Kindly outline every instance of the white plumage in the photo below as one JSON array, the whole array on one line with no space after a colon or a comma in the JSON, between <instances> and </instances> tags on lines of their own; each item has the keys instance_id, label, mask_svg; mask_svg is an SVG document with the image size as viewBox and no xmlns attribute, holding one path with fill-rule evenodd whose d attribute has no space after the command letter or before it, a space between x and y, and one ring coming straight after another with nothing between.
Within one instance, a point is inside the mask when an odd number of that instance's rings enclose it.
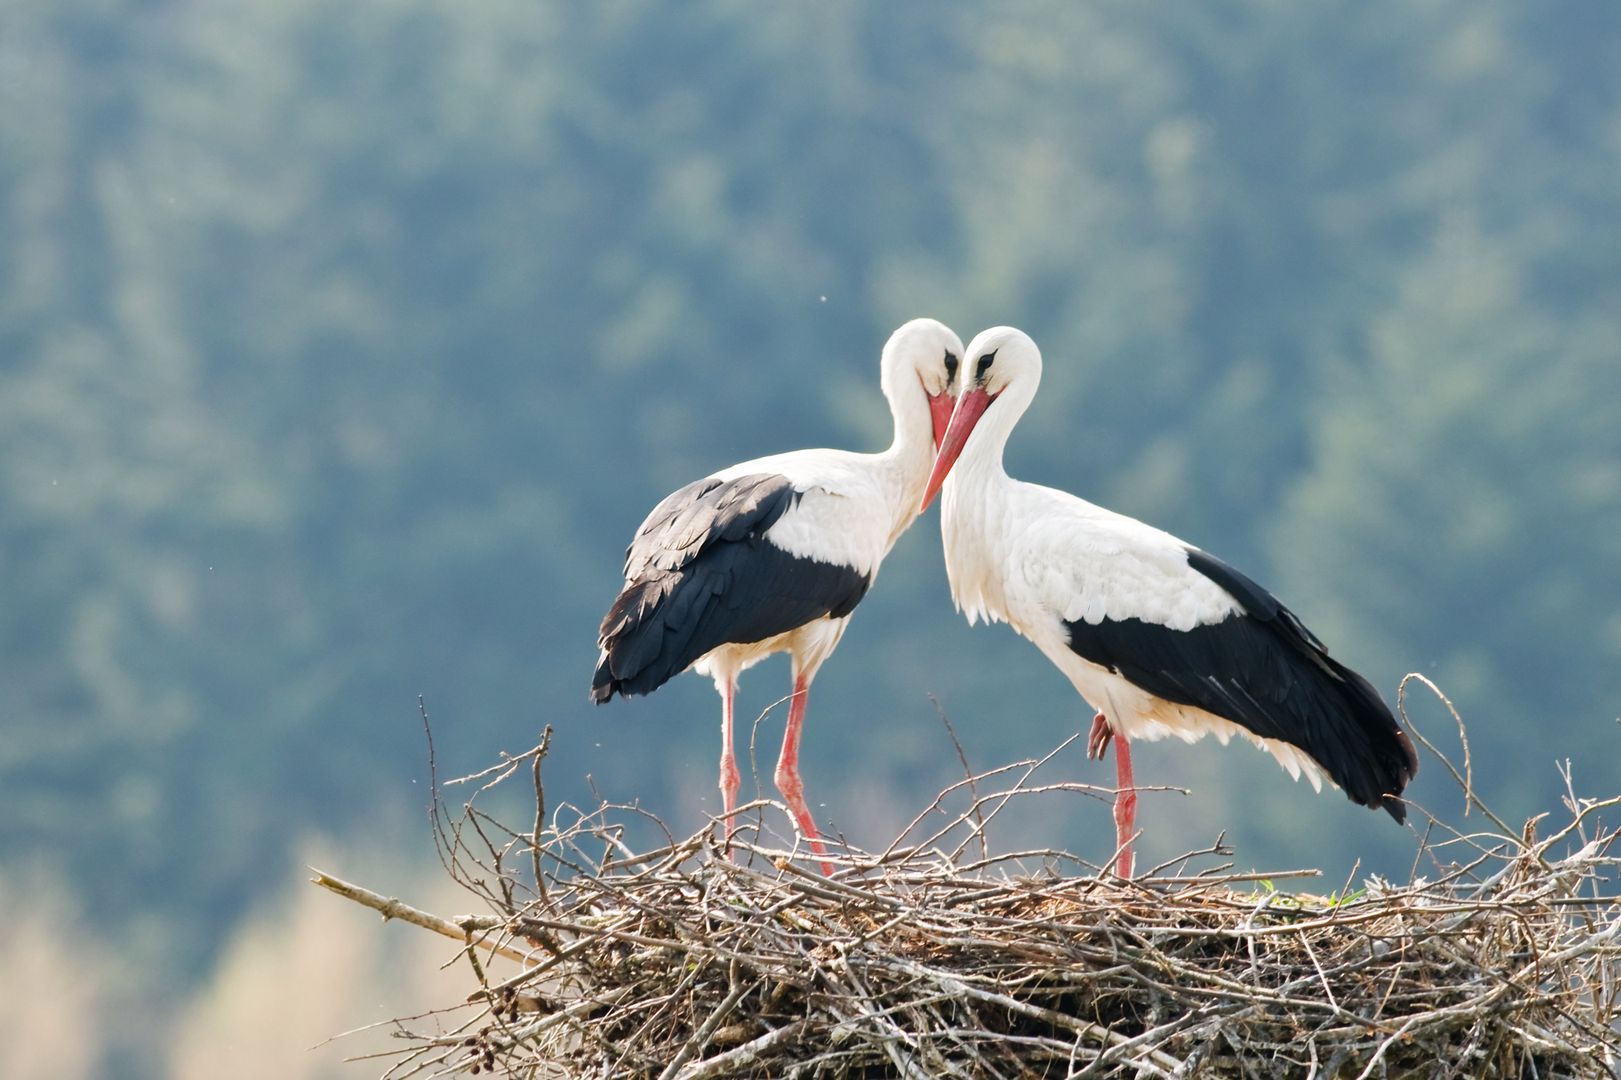
<instances>
[{"instance_id":1,"label":"white plumage","mask_svg":"<svg viewBox=\"0 0 1621 1080\"><path fill-rule=\"evenodd\" d=\"M1235 733L1266 750L1295 778L1305 775L1319 791L1324 777L1342 785L1351 799L1404 818L1398 795L1418 767L1411 745L1371 685L1335 660L1287 608L1245 575L1167 533L1058 490L1013 480L1003 471L1003 447L1040 385L1041 359L1035 344L1016 328L998 327L976 336L965 357L962 391L926 490L925 504L942 485L942 540L954 602L969 620L1006 621L1057 665L1097 712L1088 753L1100 757L1112 738L1119 740L1117 819L1120 871L1129 876L1133 809L1129 740L1174 736L1191 743L1211 733L1224 745Z\"/></svg>"},{"instance_id":2,"label":"white plumage","mask_svg":"<svg viewBox=\"0 0 1621 1080\"><path fill-rule=\"evenodd\" d=\"M915 319L896 330L882 350L881 385L894 419L894 441L883 453L866 454L815 448L754 459L723 469L670 495L649 513L627 551L624 586L602 622L592 696L597 702L649 692L689 667L714 679L723 702L720 786L728 819L740 784L733 742L733 701L738 674L773 653L787 651L792 658L794 687L776 781L804 834L819 854L824 851L804 797L797 761L807 689L820 665L829 657L892 545L916 517L934 449L952 406L950 388L963 347L954 333L934 319Z\"/></svg>"}]
</instances>

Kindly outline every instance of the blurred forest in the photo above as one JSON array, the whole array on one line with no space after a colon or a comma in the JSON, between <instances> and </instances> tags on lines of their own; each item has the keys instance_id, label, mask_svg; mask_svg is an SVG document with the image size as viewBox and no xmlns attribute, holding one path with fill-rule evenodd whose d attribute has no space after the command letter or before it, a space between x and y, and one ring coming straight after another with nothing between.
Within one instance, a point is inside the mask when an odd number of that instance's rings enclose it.
<instances>
[{"instance_id":1,"label":"blurred forest","mask_svg":"<svg viewBox=\"0 0 1621 1080\"><path fill-rule=\"evenodd\" d=\"M425 754L415 695L433 712L443 775L480 767L557 727L548 773L559 801L633 800L684 830L717 807L718 699L691 675L644 700L587 704L596 623L617 589L623 547L650 505L676 485L748 456L814 444L876 449L888 440L877 350L900 320L934 314L968 337L993 322L1022 326L1047 356L1043 392L1010 445L1009 470L1147 519L1231 560L1271 587L1391 698L1404 671L1424 671L1467 717L1479 791L1515 819L1558 805L1557 760L1575 759L1578 790L1615 793L1621 770L1621 6L1607 0L1197 4L817 5L265 0L8 0L0 14L0 988L0 1022L42 1034L0 1049L5 1077L224 1075L208 1061L274 1038L291 998L323 1005L265 1075L367 1075L312 1041L381 1016L372 983L305 1000L313 981L372 969L372 923L299 884L311 845L351 852L379 889L429 888ZM950 610L933 512L901 541L811 696L804 769L818 815L862 846L879 846L961 770L936 703L979 768L1049 751L1090 717L1058 672L1006 627L970 628ZM1139 778L1193 790L1144 798L1145 866L1228 833L1243 864L1407 874L1414 838L1385 819L1290 781L1263 754L1208 744L1144 748ZM1103 855L1112 833L1106 804L1073 798L1003 836ZM748 673L739 714L752 717L788 690L783 660ZM1459 796L1432 761L1410 794L1452 816ZM1075 749L1053 765L1053 777L1112 782ZM1426 699L1417 722L1454 746L1443 711ZM759 729L767 763L780 734L780 708Z\"/></svg>"}]
</instances>

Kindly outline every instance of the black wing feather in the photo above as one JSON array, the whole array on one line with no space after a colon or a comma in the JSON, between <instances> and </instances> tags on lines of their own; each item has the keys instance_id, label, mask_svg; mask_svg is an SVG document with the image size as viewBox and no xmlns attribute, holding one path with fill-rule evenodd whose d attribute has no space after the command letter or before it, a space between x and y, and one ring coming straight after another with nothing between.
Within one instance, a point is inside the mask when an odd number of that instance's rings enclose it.
<instances>
[{"instance_id":1,"label":"black wing feather","mask_svg":"<svg viewBox=\"0 0 1621 1080\"><path fill-rule=\"evenodd\" d=\"M772 544L765 534L802 496L785 476L755 473L729 480L703 479L676 491L652 510L626 552L626 584L603 619L598 640L603 653L593 677L591 697L601 704L617 693L626 696L648 693L721 644L759 642L824 616L841 617L850 613L866 592L871 579L854 568L793 555Z\"/></svg>"},{"instance_id":2,"label":"black wing feather","mask_svg":"<svg viewBox=\"0 0 1621 1080\"><path fill-rule=\"evenodd\" d=\"M1419 769L1413 746L1378 693L1363 677L1332 658L1319 640L1276 597L1231 566L1198 549L1188 549L1188 565L1227 591L1242 608L1222 621L1181 631L1136 619L1066 622L1071 648L1082 657L1113 670L1141 688L1170 701L1199 708L1240 725L1263 738L1282 740L1303 750L1327 772L1355 803L1385 810L1400 823L1405 820L1405 806L1397 797Z\"/></svg>"}]
</instances>

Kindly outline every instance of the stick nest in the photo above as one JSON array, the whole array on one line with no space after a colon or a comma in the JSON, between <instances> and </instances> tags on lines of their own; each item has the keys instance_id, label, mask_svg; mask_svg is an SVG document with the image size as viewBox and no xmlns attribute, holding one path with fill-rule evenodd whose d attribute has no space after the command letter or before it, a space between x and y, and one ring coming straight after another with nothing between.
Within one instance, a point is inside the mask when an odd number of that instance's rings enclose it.
<instances>
[{"instance_id":1,"label":"stick nest","mask_svg":"<svg viewBox=\"0 0 1621 1080\"><path fill-rule=\"evenodd\" d=\"M487 788L527 772L535 781L536 825L522 831L501 826L469 802L453 817L436 797L435 820L445 866L491 913L444 920L323 875L316 880L365 904L457 938L472 982L468 1000L392 1025L401 1043L385 1054L387 1076L639 1077L690 1080L706 1077L1606 1077L1621 1065L1621 904L1615 895L1618 860L1597 813L1621 802L1567 798L1571 821L1540 841L1532 828L1463 833L1432 824L1419 854L1437 876L1398 885L1376 879L1348 895L1282 894L1257 876L1188 866L1227 854L1219 842L1127 883L1060 851L990 854L984 826L1006 802L1029 792L1033 762L1004 789L986 792L1015 767L975 777L943 794L901 839L944 812L944 829L879 854L843 849L833 879L816 873L801 851L767 843L760 802L734 833L729 863L708 831L637 853L622 838L646 814L627 806L546 813L540 778L541 745L468 780ZM967 808L945 813L953 789Z\"/></svg>"}]
</instances>

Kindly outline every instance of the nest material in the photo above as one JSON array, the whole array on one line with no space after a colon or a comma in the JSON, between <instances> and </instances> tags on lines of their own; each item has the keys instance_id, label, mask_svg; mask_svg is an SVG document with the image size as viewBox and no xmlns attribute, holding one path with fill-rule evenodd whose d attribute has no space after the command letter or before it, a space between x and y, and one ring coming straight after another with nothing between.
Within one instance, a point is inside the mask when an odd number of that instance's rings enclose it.
<instances>
[{"instance_id":1,"label":"nest material","mask_svg":"<svg viewBox=\"0 0 1621 1080\"><path fill-rule=\"evenodd\" d=\"M508 831L468 804L458 821L437 817L447 869L494 912L444 921L328 878L324 885L460 939L475 986L467 1001L394 1026L403 1042L385 1076L639 1077L690 1080L706 1077L1605 1077L1621 1068L1621 920L1612 832L1596 826L1597 812L1621 802L1570 799L1571 823L1544 841L1524 832L1453 834L1424 848L1440 877L1397 886L1375 880L1349 896L1290 895L1219 866L1203 873L1155 871L1136 881L1062 871L1082 865L1062 852L983 855L984 819L1022 787L978 797L929 843L876 855L846 852L833 879L821 877L747 827L734 840L734 864L720 855L708 831L639 855L621 842L629 806L545 816L538 771L543 745L492 770L498 782L532 761L537 806L535 832ZM941 842L956 827L963 842Z\"/></svg>"}]
</instances>

